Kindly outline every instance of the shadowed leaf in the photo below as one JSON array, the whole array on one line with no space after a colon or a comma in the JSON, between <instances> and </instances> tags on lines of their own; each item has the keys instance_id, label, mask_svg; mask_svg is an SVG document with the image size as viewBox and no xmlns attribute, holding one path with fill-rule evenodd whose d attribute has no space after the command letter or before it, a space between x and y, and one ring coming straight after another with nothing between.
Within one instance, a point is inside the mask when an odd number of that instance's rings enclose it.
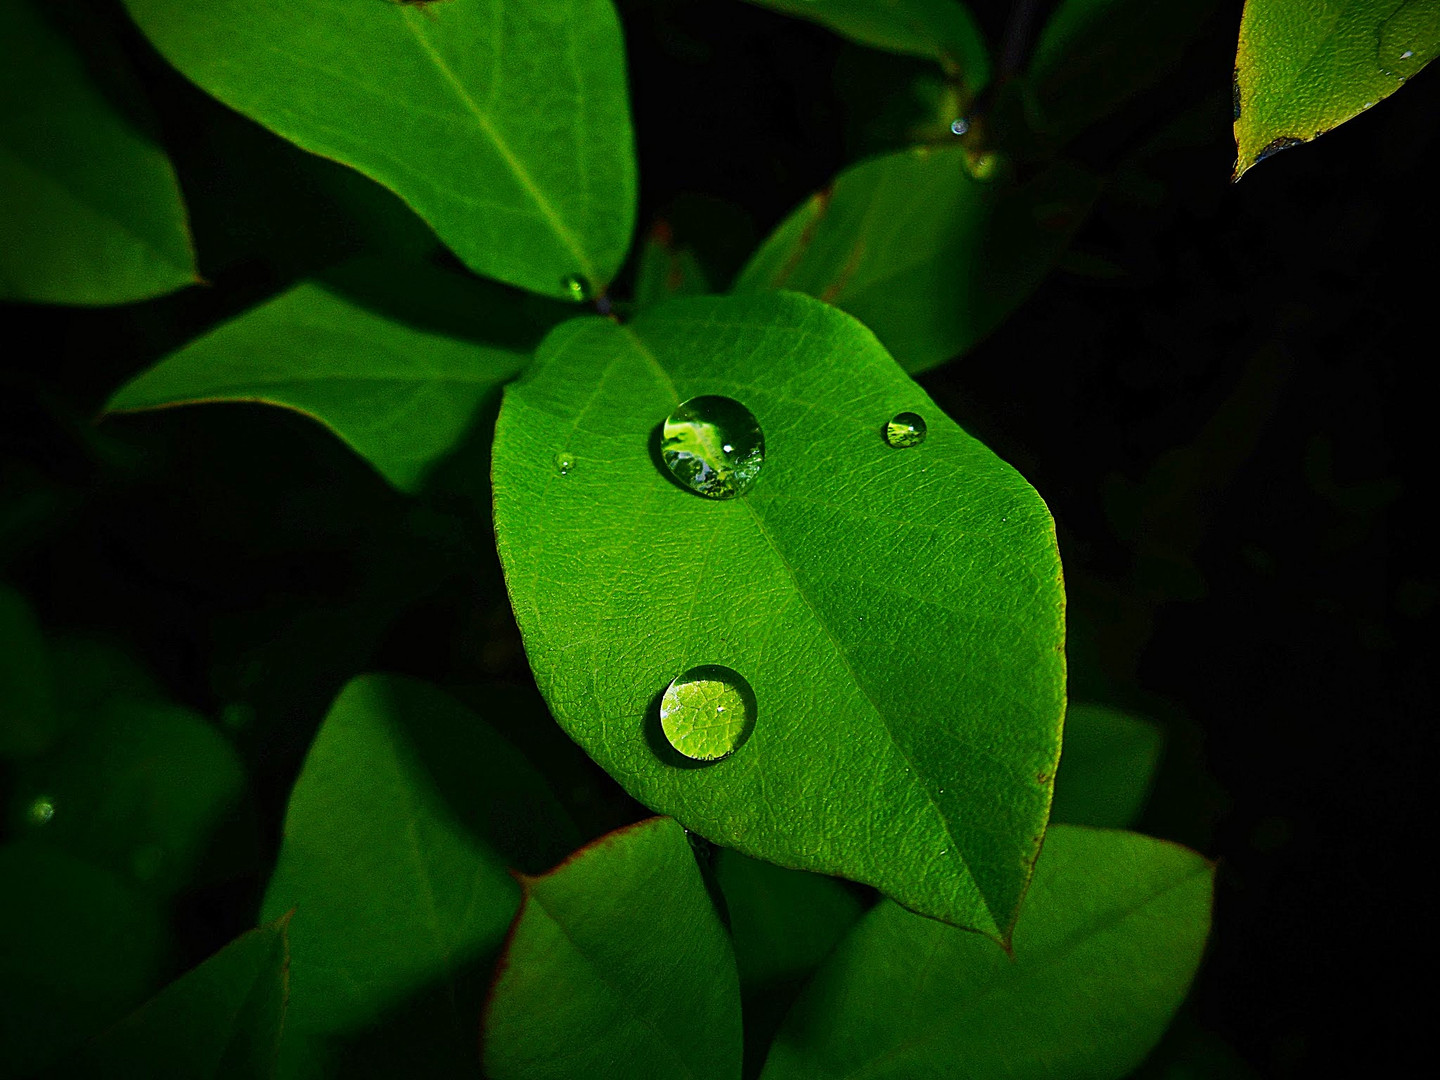
<instances>
[{"instance_id":1,"label":"shadowed leaf","mask_svg":"<svg viewBox=\"0 0 1440 1080\"><path fill-rule=\"evenodd\" d=\"M1071 702L1067 711L1061 760L1051 811L1051 821L1118 829L1132 825L1143 809L1152 785L1161 750L1161 733L1155 725L1103 706Z\"/></svg>"}]
</instances>

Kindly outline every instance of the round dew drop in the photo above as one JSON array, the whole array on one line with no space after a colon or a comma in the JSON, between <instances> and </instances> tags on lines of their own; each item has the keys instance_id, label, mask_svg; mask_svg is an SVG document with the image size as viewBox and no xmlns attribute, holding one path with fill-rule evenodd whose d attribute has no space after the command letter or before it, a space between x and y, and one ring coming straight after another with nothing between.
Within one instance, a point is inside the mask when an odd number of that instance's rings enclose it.
<instances>
[{"instance_id":1,"label":"round dew drop","mask_svg":"<svg viewBox=\"0 0 1440 1080\"><path fill-rule=\"evenodd\" d=\"M722 665L708 664L690 668L674 679L663 694L660 707L661 728L666 739L677 752L692 760L703 762L717 762L736 752L750 737L756 718L755 697L747 681L738 672Z\"/></svg>"},{"instance_id":2,"label":"round dew drop","mask_svg":"<svg viewBox=\"0 0 1440 1080\"><path fill-rule=\"evenodd\" d=\"M715 395L692 397L680 405L665 419L662 430L661 455L665 465L682 486L700 495L715 499L729 499L743 494L753 486L764 463L764 436L757 420L743 404L731 398Z\"/></svg>"},{"instance_id":3,"label":"round dew drop","mask_svg":"<svg viewBox=\"0 0 1440 1080\"><path fill-rule=\"evenodd\" d=\"M961 136L966 134L970 128L970 123L968 119L962 117L953 120L950 126L951 133L956 136Z\"/></svg>"},{"instance_id":4,"label":"round dew drop","mask_svg":"<svg viewBox=\"0 0 1440 1080\"><path fill-rule=\"evenodd\" d=\"M893 448L902 449L917 446L925 441L927 434L927 426L925 420L914 412L901 412L885 424L882 433L885 442Z\"/></svg>"},{"instance_id":5,"label":"round dew drop","mask_svg":"<svg viewBox=\"0 0 1440 1080\"><path fill-rule=\"evenodd\" d=\"M570 299L576 302L585 302L591 299L594 293L593 288L590 283L584 276L577 274L570 274L562 278L562 287Z\"/></svg>"},{"instance_id":6,"label":"round dew drop","mask_svg":"<svg viewBox=\"0 0 1440 1080\"><path fill-rule=\"evenodd\" d=\"M555 466L560 476L567 476L574 467L575 463L573 456L568 453L563 452L555 455Z\"/></svg>"}]
</instances>

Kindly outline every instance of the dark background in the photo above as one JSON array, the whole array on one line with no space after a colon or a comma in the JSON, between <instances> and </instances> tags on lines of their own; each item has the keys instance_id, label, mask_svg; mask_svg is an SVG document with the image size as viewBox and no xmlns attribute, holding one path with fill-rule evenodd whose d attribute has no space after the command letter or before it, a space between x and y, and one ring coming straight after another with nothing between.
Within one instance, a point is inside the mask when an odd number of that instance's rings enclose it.
<instances>
[{"instance_id":1,"label":"dark background","mask_svg":"<svg viewBox=\"0 0 1440 1080\"><path fill-rule=\"evenodd\" d=\"M1154 1064L1209 1055L1211 1075L1235 1075L1221 1042L1262 1075L1295 1076L1377 1069L1420 1042L1429 1016L1425 959L1434 953L1422 867L1428 856L1437 580L1425 508L1433 502L1432 381L1440 76L1427 70L1393 98L1314 144L1279 155L1231 186L1230 79L1239 4L1224 4L1179 67L1071 149L1115 177L1071 258L994 336L923 383L944 409L1019 468L1049 502L1059 525L1070 596L1072 694L1153 716L1167 731L1166 757L1142 830L1188 843L1220 861L1215 933L1189 1009ZM538 708L489 545L483 452L464 459L448 485L417 504L398 497L337 442L299 417L258 407L219 406L92 421L109 393L161 354L306 273L357 252L424 253L429 238L364 181L290 148L190 89L117 21L151 91L191 209L206 287L130 308L94 311L1 307L6 355L0 379L0 573L30 598L47 630L107 636L141 659L177 699L228 722L254 771L257 850L248 870L183 898L179 916L183 969L251 925L286 795L310 736L339 684L366 665L409 671L459 688L507 683L524 716ZM730 0L623 0L642 179L641 229L663 215L680 243L698 250L718 287L787 211L857 156L896 143L908 86L927 66L853 47L820 29ZM510 733L533 752L563 755L562 780L597 828L639 813L542 721ZM996 39L1005 32L1009 3L971 4Z\"/></svg>"}]
</instances>

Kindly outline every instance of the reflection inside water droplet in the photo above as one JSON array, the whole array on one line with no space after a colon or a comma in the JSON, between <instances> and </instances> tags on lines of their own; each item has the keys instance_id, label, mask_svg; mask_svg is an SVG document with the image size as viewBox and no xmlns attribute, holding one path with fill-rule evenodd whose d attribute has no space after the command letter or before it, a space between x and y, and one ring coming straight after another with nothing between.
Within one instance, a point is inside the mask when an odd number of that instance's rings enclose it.
<instances>
[{"instance_id":1,"label":"reflection inside water droplet","mask_svg":"<svg viewBox=\"0 0 1440 1080\"><path fill-rule=\"evenodd\" d=\"M26 812L26 818L32 825L39 826L46 824L52 820L55 810L53 801L48 796L39 796L31 803Z\"/></svg>"},{"instance_id":2,"label":"reflection inside water droplet","mask_svg":"<svg viewBox=\"0 0 1440 1080\"><path fill-rule=\"evenodd\" d=\"M560 452L555 457L555 465L558 472L562 477L568 475L574 467L575 463L572 455L566 452Z\"/></svg>"},{"instance_id":3,"label":"reflection inside water droplet","mask_svg":"<svg viewBox=\"0 0 1440 1080\"><path fill-rule=\"evenodd\" d=\"M884 441L893 448L901 449L913 447L923 443L927 435L927 426L925 420L914 412L900 412L885 425L883 432Z\"/></svg>"},{"instance_id":4,"label":"reflection inside water droplet","mask_svg":"<svg viewBox=\"0 0 1440 1080\"><path fill-rule=\"evenodd\" d=\"M748 739L753 729L757 712L754 694L746 680L737 672L723 665L707 664L688 669L671 682L663 694L660 707L661 727L667 741L677 752L695 761L714 762L734 754Z\"/></svg>"},{"instance_id":5,"label":"reflection inside water droplet","mask_svg":"<svg viewBox=\"0 0 1440 1080\"><path fill-rule=\"evenodd\" d=\"M952 134L956 136L961 136L967 133L970 129L970 123L967 118L961 117L952 121L950 128Z\"/></svg>"},{"instance_id":6,"label":"reflection inside water droplet","mask_svg":"<svg viewBox=\"0 0 1440 1080\"><path fill-rule=\"evenodd\" d=\"M745 406L731 398L715 395L703 395L684 401L665 420L662 431L661 454L665 465L684 487L709 498L728 499L743 494L756 482L764 460L764 437L757 420Z\"/></svg>"},{"instance_id":7,"label":"reflection inside water droplet","mask_svg":"<svg viewBox=\"0 0 1440 1080\"><path fill-rule=\"evenodd\" d=\"M578 302L584 302L590 300L593 295L593 288L587 278L578 274L569 274L562 279L562 287L571 300Z\"/></svg>"}]
</instances>

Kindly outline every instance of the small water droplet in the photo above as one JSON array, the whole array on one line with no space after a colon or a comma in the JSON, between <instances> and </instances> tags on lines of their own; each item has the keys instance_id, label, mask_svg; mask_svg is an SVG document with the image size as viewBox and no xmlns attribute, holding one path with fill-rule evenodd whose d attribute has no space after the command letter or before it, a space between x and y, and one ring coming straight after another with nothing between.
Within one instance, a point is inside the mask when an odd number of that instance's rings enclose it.
<instances>
[{"instance_id":1,"label":"small water droplet","mask_svg":"<svg viewBox=\"0 0 1440 1080\"><path fill-rule=\"evenodd\" d=\"M1414 54L1413 50L1409 49L1405 49L1401 54L1399 58L1403 60L1410 59Z\"/></svg>"},{"instance_id":2,"label":"small water droplet","mask_svg":"<svg viewBox=\"0 0 1440 1080\"><path fill-rule=\"evenodd\" d=\"M586 277L578 274L569 274L562 279L562 286L569 298L576 302L585 302L593 298L593 287Z\"/></svg>"},{"instance_id":3,"label":"small water droplet","mask_svg":"<svg viewBox=\"0 0 1440 1080\"><path fill-rule=\"evenodd\" d=\"M26 814L27 819L32 825L41 826L50 822L54 816L55 807L51 798L47 796L40 796L35 799L27 809Z\"/></svg>"},{"instance_id":4,"label":"small water droplet","mask_svg":"<svg viewBox=\"0 0 1440 1080\"><path fill-rule=\"evenodd\" d=\"M703 496L718 499L729 499L745 493L756 482L764 460L764 437L757 420L745 406L731 398L715 395L703 395L684 401L665 420L662 432L661 454L665 465L683 486Z\"/></svg>"},{"instance_id":5,"label":"small water droplet","mask_svg":"<svg viewBox=\"0 0 1440 1080\"><path fill-rule=\"evenodd\" d=\"M714 763L733 754L748 740L753 729L757 712L754 694L746 680L737 672L723 665L707 664L690 668L674 679L663 693L660 708L661 727L666 739L675 750L691 760Z\"/></svg>"},{"instance_id":6,"label":"small water droplet","mask_svg":"<svg viewBox=\"0 0 1440 1080\"><path fill-rule=\"evenodd\" d=\"M952 121L950 128L951 133L956 136L961 136L966 134L970 129L970 123L967 118L961 117Z\"/></svg>"},{"instance_id":7,"label":"small water droplet","mask_svg":"<svg viewBox=\"0 0 1440 1080\"><path fill-rule=\"evenodd\" d=\"M893 448L901 449L917 446L925 441L927 434L927 424L921 416L912 412L900 412L885 425L882 433L885 442Z\"/></svg>"},{"instance_id":8,"label":"small water droplet","mask_svg":"<svg viewBox=\"0 0 1440 1080\"><path fill-rule=\"evenodd\" d=\"M575 463L573 456L566 452L560 452L555 457L555 465L559 474L563 477L568 475L574 467Z\"/></svg>"}]
</instances>

